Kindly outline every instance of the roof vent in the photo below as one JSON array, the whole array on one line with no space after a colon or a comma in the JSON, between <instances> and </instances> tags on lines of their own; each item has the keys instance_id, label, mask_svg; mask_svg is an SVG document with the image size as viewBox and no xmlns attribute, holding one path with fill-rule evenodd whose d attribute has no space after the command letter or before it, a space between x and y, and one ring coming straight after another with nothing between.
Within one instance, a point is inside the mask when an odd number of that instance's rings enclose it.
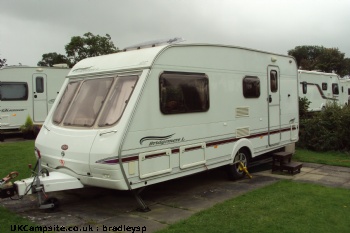
<instances>
[{"instance_id":1,"label":"roof vent","mask_svg":"<svg viewBox=\"0 0 350 233\"><path fill-rule=\"evenodd\" d=\"M60 64L54 64L53 67L58 68L69 68L68 64L62 63Z\"/></svg>"},{"instance_id":2,"label":"roof vent","mask_svg":"<svg viewBox=\"0 0 350 233\"><path fill-rule=\"evenodd\" d=\"M123 49L124 53L125 51L136 50L146 48L154 47L162 45L172 44L179 43L185 41L183 38L179 37L174 37L174 38L159 40L157 40L145 42L138 44L127 47Z\"/></svg>"}]
</instances>

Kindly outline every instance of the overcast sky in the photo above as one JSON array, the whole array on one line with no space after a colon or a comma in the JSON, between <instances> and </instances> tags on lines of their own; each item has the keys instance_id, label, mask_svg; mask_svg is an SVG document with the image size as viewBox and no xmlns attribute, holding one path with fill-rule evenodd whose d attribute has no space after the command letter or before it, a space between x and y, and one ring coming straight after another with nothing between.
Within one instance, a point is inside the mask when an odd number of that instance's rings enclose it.
<instances>
[{"instance_id":1,"label":"overcast sky","mask_svg":"<svg viewBox=\"0 0 350 233\"><path fill-rule=\"evenodd\" d=\"M284 54L289 50L301 45L316 45L331 48L338 48L346 57L350 57L350 0L98 0L0 0L0 58L6 58L8 65L25 65L36 66L44 53L55 52L66 55L64 47L68 44L72 36L82 36L87 32L102 36L110 34L114 45L120 49L135 44L152 40L176 37L182 37L188 42L198 42L233 45Z\"/></svg>"}]
</instances>

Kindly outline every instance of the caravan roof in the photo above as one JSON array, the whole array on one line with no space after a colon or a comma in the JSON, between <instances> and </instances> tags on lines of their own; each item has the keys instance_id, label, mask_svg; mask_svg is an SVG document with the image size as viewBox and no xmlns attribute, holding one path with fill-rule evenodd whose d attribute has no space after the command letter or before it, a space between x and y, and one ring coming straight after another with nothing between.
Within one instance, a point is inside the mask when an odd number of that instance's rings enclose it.
<instances>
[{"instance_id":1,"label":"caravan roof","mask_svg":"<svg viewBox=\"0 0 350 233\"><path fill-rule=\"evenodd\" d=\"M176 47L180 47L184 48L189 47L201 47L224 48L231 48L254 51L256 52L285 57L290 57L290 56L279 54L274 54L269 52L241 47L216 44L191 44L182 42L182 43L163 45L153 47L149 47L133 50L129 50L115 53L96 57L87 58L81 61L74 66L69 74L70 77L75 76L80 76L81 74L96 73L112 71L117 70L121 71L123 70L140 69L144 69L152 66L155 60L166 50ZM230 50L223 50L224 54L225 53Z\"/></svg>"}]
</instances>

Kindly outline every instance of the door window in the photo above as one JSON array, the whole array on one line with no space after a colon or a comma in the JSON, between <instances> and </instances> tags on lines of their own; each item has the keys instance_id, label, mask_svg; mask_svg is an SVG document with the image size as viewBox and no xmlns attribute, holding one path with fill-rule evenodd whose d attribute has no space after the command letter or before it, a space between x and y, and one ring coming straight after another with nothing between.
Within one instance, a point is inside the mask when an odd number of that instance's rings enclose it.
<instances>
[{"instance_id":1,"label":"door window","mask_svg":"<svg viewBox=\"0 0 350 233\"><path fill-rule=\"evenodd\" d=\"M43 93L44 91L44 78L42 77L36 77L35 81L36 85L36 93Z\"/></svg>"},{"instance_id":2,"label":"door window","mask_svg":"<svg viewBox=\"0 0 350 233\"><path fill-rule=\"evenodd\" d=\"M270 73L270 88L271 92L275 93L276 92L278 91L278 74L276 70L271 70Z\"/></svg>"}]
</instances>

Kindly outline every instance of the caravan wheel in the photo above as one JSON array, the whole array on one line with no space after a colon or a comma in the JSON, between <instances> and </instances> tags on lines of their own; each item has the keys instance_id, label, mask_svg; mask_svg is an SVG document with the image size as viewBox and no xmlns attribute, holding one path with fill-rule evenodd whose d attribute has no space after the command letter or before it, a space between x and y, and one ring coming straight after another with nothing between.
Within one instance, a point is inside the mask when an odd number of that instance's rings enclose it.
<instances>
[{"instance_id":1,"label":"caravan wheel","mask_svg":"<svg viewBox=\"0 0 350 233\"><path fill-rule=\"evenodd\" d=\"M246 168L248 164L249 155L249 151L245 149L240 149L235 156L235 157L233 161L234 164L228 166L228 175L230 180L235 180L243 178L245 175L245 173L241 170L239 168L239 164L235 162L242 162Z\"/></svg>"}]
</instances>

